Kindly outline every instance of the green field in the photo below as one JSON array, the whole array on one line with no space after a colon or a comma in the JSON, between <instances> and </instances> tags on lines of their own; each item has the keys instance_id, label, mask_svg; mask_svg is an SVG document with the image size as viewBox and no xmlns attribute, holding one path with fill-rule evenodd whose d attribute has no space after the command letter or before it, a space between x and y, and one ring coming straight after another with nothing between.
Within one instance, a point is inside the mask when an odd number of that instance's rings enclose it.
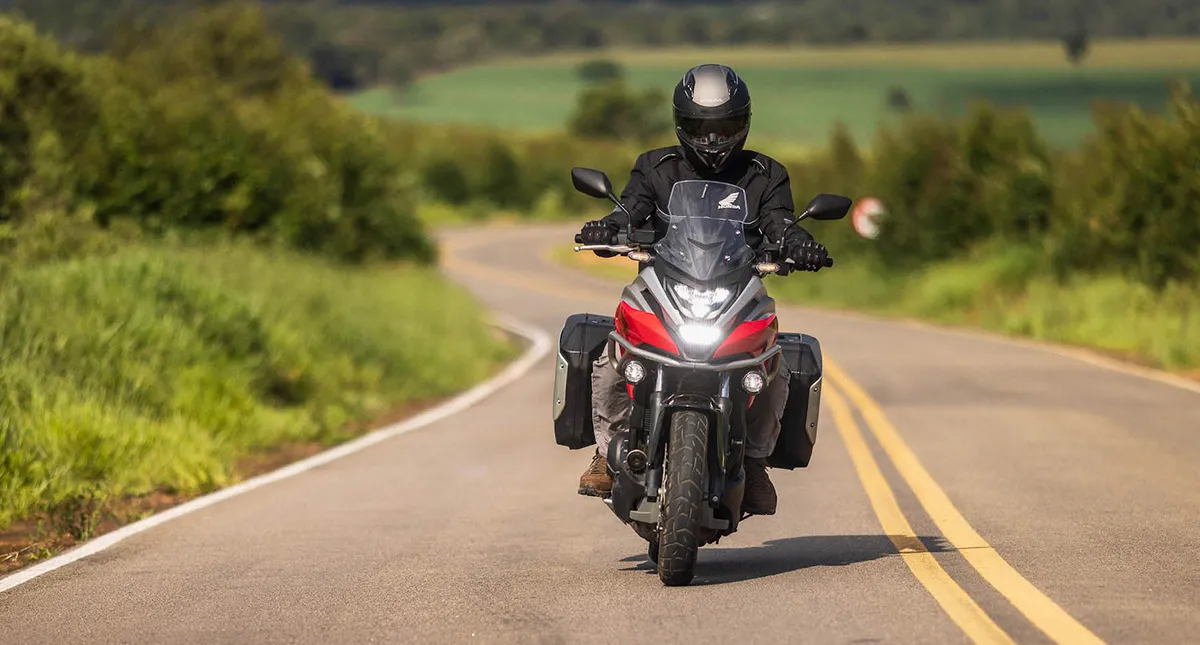
<instances>
[{"instance_id":1,"label":"green field","mask_svg":"<svg viewBox=\"0 0 1200 645\"><path fill-rule=\"evenodd\" d=\"M1090 114L1094 101L1134 102L1154 111L1162 106L1170 79L1183 78L1200 88L1200 40L1096 43L1082 67L1070 67L1058 43L1033 43L896 46L872 46L848 49L733 49L594 52L497 61L420 79L405 95L381 88L352 97L356 105L367 111L432 122L477 124L532 130L558 129L566 122L581 84L575 72L578 63L595 58L613 58L625 64L632 85L670 89L687 66L703 62L725 62L735 66L751 85L755 102L755 134L805 145L824 141L835 121L841 120L865 143L880 124L892 118L885 99L889 87L904 87L917 110L950 115L961 113L973 99L986 99L1003 105L1027 105L1047 139L1056 144L1071 144L1091 130Z\"/></svg>"}]
</instances>

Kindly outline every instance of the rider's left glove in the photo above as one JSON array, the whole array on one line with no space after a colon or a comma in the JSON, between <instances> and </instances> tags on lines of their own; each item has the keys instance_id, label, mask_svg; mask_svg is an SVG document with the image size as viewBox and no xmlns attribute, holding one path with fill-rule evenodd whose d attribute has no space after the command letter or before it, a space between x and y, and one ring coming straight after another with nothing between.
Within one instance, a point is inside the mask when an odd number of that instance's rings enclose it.
<instances>
[{"instance_id":1,"label":"rider's left glove","mask_svg":"<svg viewBox=\"0 0 1200 645\"><path fill-rule=\"evenodd\" d=\"M582 229L580 238L582 243L586 245L614 245L617 241L617 234L619 230L619 226L615 223L598 220L599 221L590 221L585 224Z\"/></svg>"}]
</instances>

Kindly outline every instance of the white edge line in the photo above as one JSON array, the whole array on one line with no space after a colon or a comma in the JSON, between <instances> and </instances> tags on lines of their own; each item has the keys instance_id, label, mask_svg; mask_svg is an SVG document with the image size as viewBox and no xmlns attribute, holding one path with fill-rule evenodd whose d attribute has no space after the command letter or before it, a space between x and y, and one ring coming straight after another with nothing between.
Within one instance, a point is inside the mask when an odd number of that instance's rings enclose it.
<instances>
[{"instance_id":1,"label":"white edge line","mask_svg":"<svg viewBox=\"0 0 1200 645\"><path fill-rule=\"evenodd\" d=\"M419 429L464 411L520 378L552 350L551 338L543 331L510 318L501 318L496 325L528 340L530 345L523 355L499 374L442 404L403 421L377 430L354 440L276 470L192 500L106 534L53 558L0 579L0 592L6 591L38 577L100 552L127 538L191 513L275 482L290 478L387 440Z\"/></svg>"}]
</instances>

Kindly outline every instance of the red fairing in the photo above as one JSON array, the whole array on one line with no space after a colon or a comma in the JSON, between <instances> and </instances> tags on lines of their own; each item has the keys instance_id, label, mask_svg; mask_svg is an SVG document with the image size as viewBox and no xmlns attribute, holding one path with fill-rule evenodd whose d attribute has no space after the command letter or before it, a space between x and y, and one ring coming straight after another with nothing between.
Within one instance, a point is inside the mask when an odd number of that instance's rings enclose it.
<instances>
[{"instance_id":1,"label":"red fairing","mask_svg":"<svg viewBox=\"0 0 1200 645\"><path fill-rule=\"evenodd\" d=\"M623 301L618 306L615 318L616 331L635 346L648 345L679 356L678 348L661 321L652 313L641 311L634 308Z\"/></svg>"},{"instance_id":2,"label":"red fairing","mask_svg":"<svg viewBox=\"0 0 1200 645\"><path fill-rule=\"evenodd\" d=\"M773 345L776 341L778 326L776 316L772 314L765 318L742 323L733 330L714 354L714 359L726 356L747 353L757 356Z\"/></svg>"}]
</instances>

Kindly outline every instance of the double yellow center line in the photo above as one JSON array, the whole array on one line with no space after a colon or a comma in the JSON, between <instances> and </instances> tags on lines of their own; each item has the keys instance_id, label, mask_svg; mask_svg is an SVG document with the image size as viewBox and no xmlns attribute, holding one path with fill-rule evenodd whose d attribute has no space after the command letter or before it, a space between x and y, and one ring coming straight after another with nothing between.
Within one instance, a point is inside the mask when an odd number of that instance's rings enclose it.
<instances>
[{"instance_id":1,"label":"double yellow center line","mask_svg":"<svg viewBox=\"0 0 1200 645\"><path fill-rule=\"evenodd\" d=\"M975 643L1010 644L1015 642L944 569L916 535L870 449L853 412L856 407L868 429L945 538L977 572L1035 626L1054 642L1089 645L1104 642L1018 573L965 519L910 449L876 402L827 355L824 362L824 397L881 526L914 576L922 583L954 623ZM457 252L473 245L469 243L443 247L443 267L492 283L569 300L594 302L603 295L585 288L568 289L556 280L484 266L464 259Z\"/></svg>"},{"instance_id":2,"label":"double yellow center line","mask_svg":"<svg viewBox=\"0 0 1200 645\"><path fill-rule=\"evenodd\" d=\"M833 414L838 429L846 446L880 524L912 573L931 594L951 619L976 643L1015 643L946 572L917 536L905 516L862 434L850 405L836 390L826 385L824 389L824 398Z\"/></svg>"},{"instance_id":3,"label":"double yellow center line","mask_svg":"<svg viewBox=\"0 0 1200 645\"><path fill-rule=\"evenodd\" d=\"M967 521L924 467L874 400L834 362L825 358L824 375L837 389L825 386L824 393L838 428L880 523L912 572L965 634L976 643L1010 643L1014 642L945 571L916 536L900 508L893 492L866 443L847 398L857 407L870 431L945 538L985 580L1005 597L1035 626L1056 643L1095 644L1104 642L1017 572Z\"/></svg>"}]
</instances>

